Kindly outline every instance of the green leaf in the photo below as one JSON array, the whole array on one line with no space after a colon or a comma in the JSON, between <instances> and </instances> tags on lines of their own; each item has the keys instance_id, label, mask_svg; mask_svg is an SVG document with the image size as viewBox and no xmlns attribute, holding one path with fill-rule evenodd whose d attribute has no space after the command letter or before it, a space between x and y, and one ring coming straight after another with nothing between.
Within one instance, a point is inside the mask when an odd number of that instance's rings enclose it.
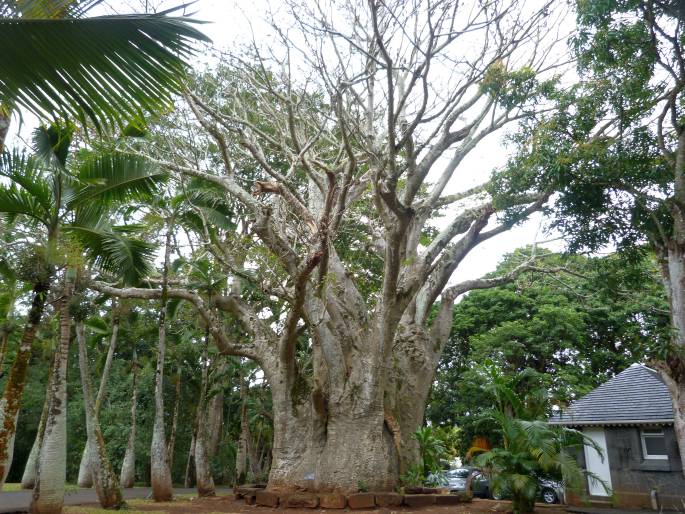
<instances>
[{"instance_id":1,"label":"green leaf","mask_svg":"<svg viewBox=\"0 0 685 514\"><path fill-rule=\"evenodd\" d=\"M72 18L61 19L0 18L0 46L3 50L0 59L0 98L4 102L17 104L40 117L74 119L84 124L90 121L99 129L105 127L124 127L132 119L142 119L146 111L157 112L169 109L172 103L171 94L181 92L186 59L192 54L194 41L209 41L207 37L193 27L187 18L171 17L156 14L103 16L83 19Z\"/></svg>"}]
</instances>

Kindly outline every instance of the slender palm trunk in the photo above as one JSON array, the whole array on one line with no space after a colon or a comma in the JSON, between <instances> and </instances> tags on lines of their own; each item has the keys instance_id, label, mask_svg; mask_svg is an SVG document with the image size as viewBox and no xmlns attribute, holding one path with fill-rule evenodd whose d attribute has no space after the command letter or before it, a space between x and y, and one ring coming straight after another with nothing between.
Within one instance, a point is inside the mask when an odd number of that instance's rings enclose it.
<instances>
[{"instance_id":1,"label":"slender palm trunk","mask_svg":"<svg viewBox=\"0 0 685 514\"><path fill-rule=\"evenodd\" d=\"M0 490L1 490L11 465L14 446L14 440L18 415L25 385L28 365L31 355L35 336L44 311L47 296L49 289L49 281L35 283L33 290L33 298L16 357L10 370L3 394L0 400Z\"/></svg>"},{"instance_id":2,"label":"slender palm trunk","mask_svg":"<svg viewBox=\"0 0 685 514\"><path fill-rule=\"evenodd\" d=\"M4 144L9 130L11 119L11 112L7 105L0 104L0 152L4 151Z\"/></svg>"},{"instance_id":3,"label":"slender palm trunk","mask_svg":"<svg viewBox=\"0 0 685 514\"><path fill-rule=\"evenodd\" d=\"M240 425L241 429L238 444L236 459L236 483L241 484L245 483L247 476L248 441L250 436L249 431L249 426L247 414L247 392L248 390L246 382L241 375L240 392L241 403L240 418Z\"/></svg>"},{"instance_id":4,"label":"slender palm trunk","mask_svg":"<svg viewBox=\"0 0 685 514\"><path fill-rule=\"evenodd\" d=\"M83 323L79 322L75 325L79 352L79 363L85 410L86 414L87 440L89 457L88 462L89 471L94 483L100 504L104 509L119 509L123 503L122 495L118 480L114 472L108 457L98 418L93 401L91 390L90 375Z\"/></svg>"},{"instance_id":5,"label":"slender palm trunk","mask_svg":"<svg viewBox=\"0 0 685 514\"><path fill-rule=\"evenodd\" d=\"M51 387L51 401L45 428L44 438L40 449L36 482L33 493L33 499L29 511L34 514L56 514L61 513L64 499L66 472L67 410L67 377L69 346L71 335L69 304L72 294L73 286L69 278L66 278L63 293L59 303L60 313L60 337L57 357L53 369L53 375Z\"/></svg>"},{"instance_id":6,"label":"slender palm trunk","mask_svg":"<svg viewBox=\"0 0 685 514\"><path fill-rule=\"evenodd\" d=\"M125 488L130 488L134 486L135 480L135 450L136 428L137 394L138 396L137 379L138 367L137 354L134 348L133 355L133 367L131 413L131 427L126 450L122 464L120 480L121 486Z\"/></svg>"},{"instance_id":7,"label":"slender palm trunk","mask_svg":"<svg viewBox=\"0 0 685 514\"><path fill-rule=\"evenodd\" d=\"M171 500L173 495L171 475L165 438L163 380L166 345L167 286L170 253L171 247L170 241L171 235L170 229L166 236L166 240L161 305L159 319L159 334L155 384L155 414L151 447L151 476L152 494L155 501L166 501Z\"/></svg>"},{"instance_id":8,"label":"slender palm trunk","mask_svg":"<svg viewBox=\"0 0 685 514\"><path fill-rule=\"evenodd\" d=\"M96 416L99 416L100 408L103 402L112 365L118 337L119 327L119 317L115 314L113 318L112 327L112 333L104 367L102 373L96 400L94 406ZM81 487L88 488L93 486L93 478L90 471L91 468L90 441L87 442L82 453L77 483ZM114 302L112 308L113 313L116 308Z\"/></svg>"},{"instance_id":9,"label":"slender palm trunk","mask_svg":"<svg viewBox=\"0 0 685 514\"><path fill-rule=\"evenodd\" d=\"M50 406L50 399L52 378L52 374L49 374L46 390L44 404L36 436L31 451L27 460L21 482L21 489L32 489L35 485L36 478L38 457L44 436L45 431L45 427ZM53 366L54 368L54 359Z\"/></svg>"},{"instance_id":10,"label":"slender palm trunk","mask_svg":"<svg viewBox=\"0 0 685 514\"><path fill-rule=\"evenodd\" d=\"M175 402L172 421L171 431L167 448L168 454L168 459L171 467L173 463L174 450L178 423L178 419L180 407L181 389L181 380L182 376L181 367L179 364L175 379Z\"/></svg>"},{"instance_id":11,"label":"slender palm trunk","mask_svg":"<svg viewBox=\"0 0 685 514\"><path fill-rule=\"evenodd\" d=\"M10 331L7 327L3 326L0 329L0 379L3 375L2 371L2 367L4 363L5 356L7 352L8 343L9 341Z\"/></svg>"},{"instance_id":12,"label":"slender palm trunk","mask_svg":"<svg viewBox=\"0 0 685 514\"><path fill-rule=\"evenodd\" d=\"M195 446L195 457L196 477L198 496L211 496L215 495L215 487L209 464L208 439L207 401L208 387L208 370L209 364L207 350L209 338L209 329L207 329L205 335L205 342L203 350L202 363L202 379L200 399L198 406L199 413Z\"/></svg>"},{"instance_id":13,"label":"slender palm trunk","mask_svg":"<svg viewBox=\"0 0 685 514\"><path fill-rule=\"evenodd\" d=\"M194 459L196 443L197 415L196 417L195 430L192 437L187 459L184 481L184 488L190 488L193 484L194 480L194 476L193 472L194 468Z\"/></svg>"}]
</instances>

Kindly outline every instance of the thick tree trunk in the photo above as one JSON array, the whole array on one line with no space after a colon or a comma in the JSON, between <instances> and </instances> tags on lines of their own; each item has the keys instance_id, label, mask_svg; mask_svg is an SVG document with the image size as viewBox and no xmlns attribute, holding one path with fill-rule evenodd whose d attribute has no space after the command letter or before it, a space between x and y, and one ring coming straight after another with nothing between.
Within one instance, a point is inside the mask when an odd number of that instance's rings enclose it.
<instances>
[{"instance_id":1,"label":"thick tree trunk","mask_svg":"<svg viewBox=\"0 0 685 514\"><path fill-rule=\"evenodd\" d=\"M58 355L54 363L50 397L50 406L46 423L44 437L39 456L36 484L33 491L33 498L30 507L30 512L34 514L56 514L61 513L64 499L66 472L67 412L67 376L69 347L71 336L71 321L69 309L73 286L67 276L59 307L60 335Z\"/></svg>"},{"instance_id":2,"label":"thick tree trunk","mask_svg":"<svg viewBox=\"0 0 685 514\"><path fill-rule=\"evenodd\" d=\"M662 276L669 301L672 329L672 346L665 362L654 362L670 392L674 411L674 429L681 459L682 472L685 477L685 214L683 210L685 205L685 128L682 128L678 140L675 163L675 201L670 204L673 217L673 236L664 249L660 247L662 263Z\"/></svg>"},{"instance_id":3,"label":"thick tree trunk","mask_svg":"<svg viewBox=\"0 0 685 514\"><path fill-rule=\"evenodd\" d=\"M215 496L215 487L210 467L208 445L208 422L207 418L208 372L209 363L207 349L209 342L209 330L206 330L202 359L202 378L200 400L198 403L198 410L199 414L195 442L195 460L196 478L198 497Z\"/></svg>"},{"instance_id":4,"label":"thick tree trunk","mask_svg":"<svg viewBox=\"0 0 685 514\"><path fill-rule=\"evenodd\" d=\"M79 361L86 419L88 454L88 470L96 489L100 505L106 509L119 509L123 503L122 495L118 480L114 472L108 457L106 448L100 427L98 417L92 397L90 375L83 323L79 322L76 325L76 332L79 354Z\"/></svg>"},{"instance_id":5,"label":"thick tree trunk","mask_svg":"<svg viewBox=\"0 0 685 514\"><path fill-rule=\"evenodd\" d=\"M397 335L393 342L392 365L374 369L374 361L356 356L346 383L338 384L327 376L324 368L314 378L315 384L321 384L299 400L294 396L299 386L282 387L291 383L278 371L267 374L272 389L274 409L274 438L269 487L277 489L307 488L319 491L338 490L349 492L364 488L371 490L392 490L397 484L401 473L418 461L418 446L412 435L422 425L425 405L434 374L446 337L434 338L426 328L415 325L408 316L397 324Z\"/></svg>"},{"instance_id":6,"label":"thick tree trunk","mask_svg":"<svg viewBox=\"0 0 685 514\"><path fill-rule=\"evenodd\" d=\"M137 405L138 387L137 383L138 367L137 354L134 348L133 357L132 374L133 372L132 385L131 416L131 426L126 449L121 469L120 481L122 488L133 488L135 481L135 448L137 415Z\"/></svg>"},{"instance_id":7,"label":"thick tree trunk","mask_svg":"<svg viewBox=\"0 0 685 514\"><path fill-rule=\"evenodd\" d=\"M23 475L21 481L21 489L31 489L35 486L38 458L44 435L48 412L49 412L52 374L48 376L48 383L46 389L44 404L36 436L33 445L26 463Z\"/></svg>"},{"instance_id":8,"label":"thick tree trunk","mask_svg":"<svg viewBox=\"0 0 685 514\"><path fill-rule=\"evenodd\" d=\"M112 310L113 314L112 333L109 347L102 373L97 395L94 407L96 416L99 416L100 409L106 392L107 384L112 365L118 337L118 333L120 324L118 315L116 313L116 306L113 301ZM90 473L91 463L90 449L91 445L88 440L82 454L77 481L78 487L88 488L93 486L93 478Z\"/></svg>"},{"instance_id":9,"label":"thick tree trunk","mask_svg":"<svg viewBox=\"0 0 685 514\"><path fill-rule=\"evenodd\" d=\"M181 367L179 364L175 379L175 402L172 420L171 430L167 448L170 467L173 463L173 459L177 429L181 395Z\"/></svg>"},{"instance_id":10,"label":"thick tree trunk","mask_svg":"<svg viewBox=\"0 0 685 514\"><path fill-rule=\"evenodd\" d=\"M155 501L168 501L172 499L173 494L171 473L168 458L165 430L164 411L163 377L164 373L164 362L166 350L166 326L167 304L166 291L171 247L170 243L171 233L169 229L166 236L165 257L163 275L163 291L159 319L159 334L155 381L155 413L150 454L151 460L151 478L152 494Z\"/></svg>"},{"instance_id":11,"label":"thick tree trunk","mask_svg":"<svg viewBox=\"0 0 685 514\"><path fill-rule=\"evenodd\" d=\"M29 311L17 354L10 370L2 397L0 401L0 491L4 483L12 462L17 420L26 381L27 370L32 351L34 339L44 311L47 295L49 288L49 282L35 284L33 288L33 295L31 307Z\"/></svg>"},{"instance_id":12,"label":"thick tree trunk","mask_svg":"<svg viewBox=\"0 0 685 514\"><path fill-rule=\"evenodd\" d=\"M209 405L209 411L208 415L209 419L209 435L208 448L209 456L212 457L216 455L220 443L223 435L224 411L224 395L223 391L220 391L211 398ZM223 363L220 368L220 374L224 367Z\"/></svg>"}]
</instances>

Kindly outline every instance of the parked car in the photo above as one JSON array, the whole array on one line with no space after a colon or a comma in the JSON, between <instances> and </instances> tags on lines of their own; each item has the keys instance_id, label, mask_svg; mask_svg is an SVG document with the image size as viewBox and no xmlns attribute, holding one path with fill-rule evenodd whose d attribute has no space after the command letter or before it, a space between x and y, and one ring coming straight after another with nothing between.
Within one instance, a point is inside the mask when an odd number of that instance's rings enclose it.
<instances>
[{"instance_id":1,"label":"parked car","mask_svg":"<svg viewBox=\"0 0 685 514\"><path fill-rule=\"evenodd\" d=\"M458 468L456 469L451 469L437 473L430 473L426 482L432 486L439 487L448 487L451 493L457 493L466 490L466 482L469 476L473 472L473 468Z\"/></svg>"},{"instance_id":2,"label":"parked car","mask_svg":"<svg viewBox=\"0 0 685 514\"><path fill-rule=\"evenodd\" d=\"M471 490L474 496L499 500L504 499L510 495L505 491L493 491L490 486L489 478L479 470L474 470L472 475ZM538 495L540 500L547 504L551 504L560 503L564 497L564 488L562 483L548 478L538 477Z\"/></svg>"},{"instance_id":3,"label":"parked car","mask_svg":"<svg viewBox=\"0 0 685 514\"><path fill-rule=\"evenodd\" d=\"M467 480L469 476L474 470L471 468L462 467L462 468L453 469L438 473L429 475L427 482L432 485L439 487L448 487L450 492L460 492L466 489Z\"/></svg>"}]
</instances>

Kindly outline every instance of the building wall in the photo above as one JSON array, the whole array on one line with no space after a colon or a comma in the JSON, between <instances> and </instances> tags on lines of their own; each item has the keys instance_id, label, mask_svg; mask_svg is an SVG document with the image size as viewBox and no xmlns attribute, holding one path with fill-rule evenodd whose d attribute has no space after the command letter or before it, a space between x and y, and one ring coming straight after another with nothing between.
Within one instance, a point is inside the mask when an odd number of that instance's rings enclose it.
<instances>
[{"instance_id":1,"label":"building wall","mask_svg":"<svg viewBox=\"0 0 685 514\"><path fill-rule=\"evenodd\" d=\"M672 427L663 427L669 460L644 460L643 455L639 427L605 427L612 483L616 506L628 508L651 508L650 492L655 489L664 508L682 510L685 506L685 478L682 473L681 464L674 432Z\"/></svg>"}]
</instances>

